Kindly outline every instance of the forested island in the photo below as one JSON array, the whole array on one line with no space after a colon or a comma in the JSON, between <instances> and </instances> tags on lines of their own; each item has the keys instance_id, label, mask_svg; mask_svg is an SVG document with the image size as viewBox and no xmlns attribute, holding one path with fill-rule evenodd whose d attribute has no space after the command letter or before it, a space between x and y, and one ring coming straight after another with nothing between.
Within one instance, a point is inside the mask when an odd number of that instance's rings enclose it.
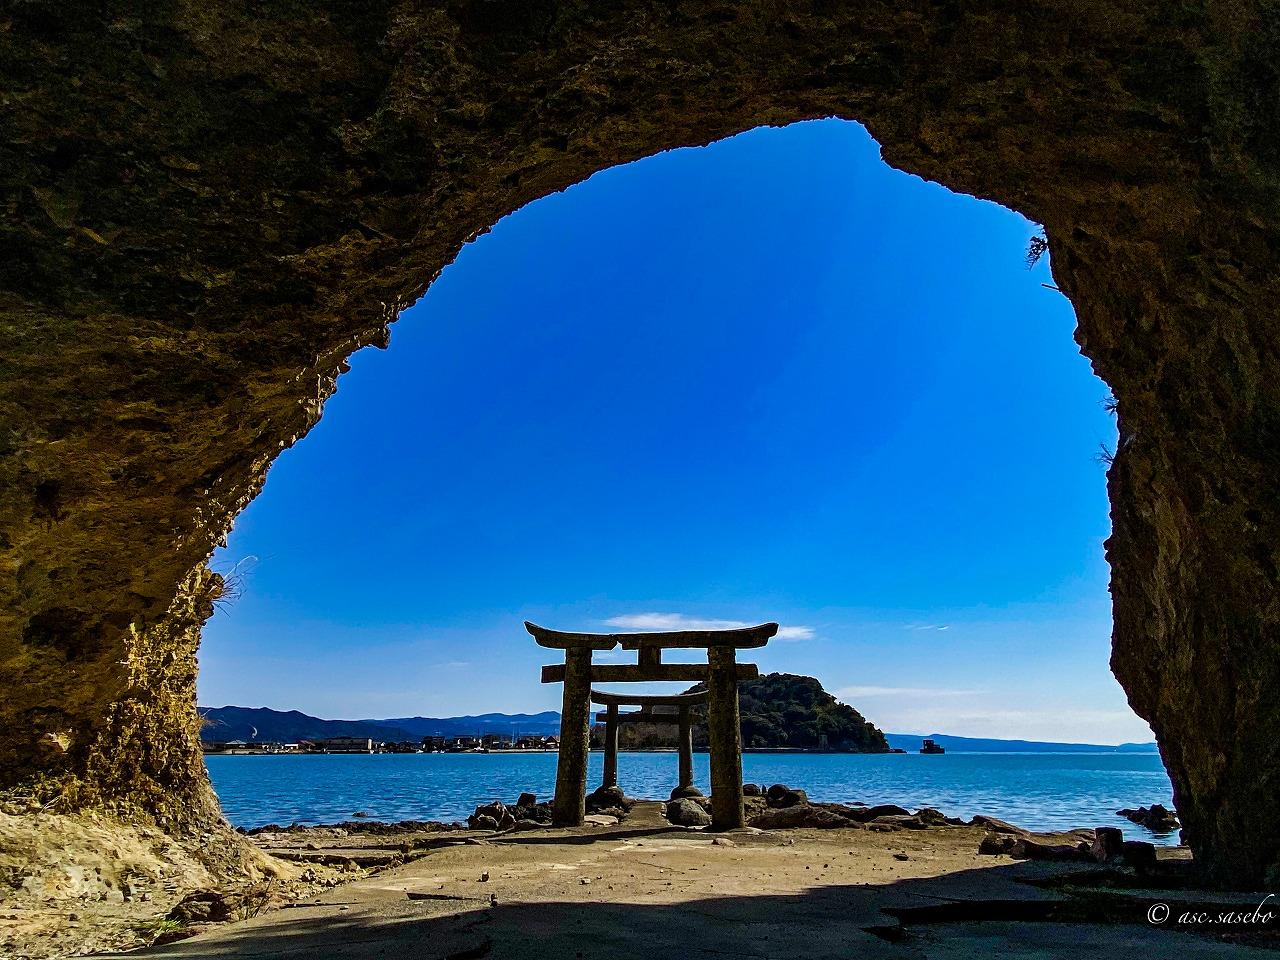
<instances>
[{"instance_id":1,"label":"forested island","mask_svg":"<svg viewBox=\"0 0 1280 960\"><path fill-rule=\"evenodd\" d=\"M813 677L779 673L773 673L740 683L739 687L742 741L746 749L784 748L797 749L821 749L865 753L889 753L890 746L883 732L851 706L840 702ZM677 732L674 725L634 723L621 725L620 746L624 749L675 748ZM694 747L698 748L707 746L706 706L695 708ZM705 683L699 683L685 692L698 692L706 689ZM602 729L593 732L593 741L602 739Z\"/></svg>"}]
</instances>

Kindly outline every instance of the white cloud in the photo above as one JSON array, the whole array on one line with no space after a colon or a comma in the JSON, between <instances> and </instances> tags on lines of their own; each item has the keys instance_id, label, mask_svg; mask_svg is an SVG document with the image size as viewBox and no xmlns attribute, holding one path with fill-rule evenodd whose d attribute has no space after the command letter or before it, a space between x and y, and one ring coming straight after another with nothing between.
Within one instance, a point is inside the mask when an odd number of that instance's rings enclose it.
<instances>
[{"instance_id":1,"label":"white cloud","mask_svg":"<svg viewBox=\"0 0 1280 960\"><path fill-rule=\"evenodd\" d=\"M745 621L697 618L677 613L648 612L615 616L605 621L606 625L641 631L709 630L738 629L757 625ZM816 635L813 627L801 625L787 625L779 628L776 638L781 641L795 641L811 639Z\"/></svg>"},{"instance_id":2,"label":"white cloud","mask_svg":"<svg viewBox=\"0 0 1280 960\"><path fill-rule=\"evenodd\" d=\"M977 695L982 695L989 692L981 689L896 687L880 686L849 686L835 690L835 695L841 699L879 697L885 696L904 697L951 697Z\"/></svg>"},{"instance_id":3,"label":"white cloud","mask_svg":"<svg viewBox=\"0 0 1280 960\"><path fill-rule=\"evenodd\" d=\"M905 629L916 631L945 631L950 629L950 624L914 624L905 626Z\"/></svg>"}]
</instances>

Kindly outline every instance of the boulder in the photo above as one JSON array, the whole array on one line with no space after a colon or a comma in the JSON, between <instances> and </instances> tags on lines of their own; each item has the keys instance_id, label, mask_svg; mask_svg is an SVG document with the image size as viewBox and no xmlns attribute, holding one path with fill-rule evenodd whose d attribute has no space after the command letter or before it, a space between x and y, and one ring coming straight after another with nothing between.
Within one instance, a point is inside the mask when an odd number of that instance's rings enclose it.
<instances>
[{"instance_id":1,"label":"boulder","mask_svg":"<svg viewBox=\"0 0 1280 960\"><path fill-rule=\"evenodd\" d=\"M517 820L529 820L544 824L550 823L552 819L551 804L546 802L540 803L536 802L528 805L520 804L513 808L508 808L512 816Z\"/></svg>"},{"instance_id":2,"label":"boulder","mask_svg":"<svg viewBox=\"0 0 1280 960\"><path fill-rule=\"evenodd\" d=\"M929 825L917 817L909 814L889 814L875 817L869 824L885 824L904 829L926 829Z\"/></svg>"},{"instance_id":3,"label":"boulder","mask_svg":"<svg viewBox=\"0 0 1280 960\"><path fill-rule=\"evenodd\" d=\"M855 804L827 803L814 803L813 805L845 817L850 819L859 820L867 808L864 804Z\"/></svg>"},{"instance_id":4,"label":"boulder","mask_svg":"<svg viewBox=\"0 0 1280 960\"><path fill-rule=\"evenodd\" d=\"M969 825L978 825L983 826L987 829L996 833L1018 835L1026 835L1028 831L999 819L983 815L976 815L969 821Z\"/></svg>"},{"instance_id":5,"label":"boulder","mask_svg":"<svg viewBox=\"0 0 1280 960\"><path fill-rule=\"evenodd\" d=\"M586 797L586 804L587 812L598 813L620 810L624 813L634 804L634 800L626 796L622 789L616 786L601 786Z\"/></svg>"},{"instance_id":6,"label":"boulder","mask_svg":"<svg viewBox=\"0 0 1280 960\"><path fill-rule=\"evenodd\" d=\"M759 784L745 783L743 786L743 792L744 796L749 796L756 797L761 796L763 792Z\"/></svg>"},{"instance_id":7,"label":"boulder","mask_svg":"<svg viewBox=\"0 0 1280 960\"><path fill-rule=\"evenodd\" d=\"M690 798L680 798L667 802L665 809L667 818L672 824L689 827L703 827L711 825L711 817L703 807Z\"/></svg>"},{"instance_id":8,"label":"boulder","mask_svg":"<svg viewBox=\"0 0 1280 960\"><path fill-rule=\"evenodd\" d=\"M828 829L846 827L857 827L857 823L828 810L804 804L794 806L769 808L749 820L748 826L761 829L776 829L809 828Z\"/></svg>"},{"instance_id":9,"label":"boulder","mask_svg":"<svg viewBox=\"0 0 1280 960\"><path fill-rule=\"evenodd\" d=\"M179 923L186 924L209 922L224 922L233 918L235 907L234 899L225 894L210 890L198 890L187 895L167 913L166 919Z\"/></svg>"},{"instance_id":10,"label":"boulder","mask_svg":"<svg viewBox=\"0 0 1280 960\"><path fill-rule=\"evenodd\" d=\"M231 891L197 890L188 894L165 915L167 919L185 925L201 923L217 923L242 919L255 913L273 901L273 891L269 883Z\"/></svg>"},{"instance_id":11,"label":"boulder","mask_svg":"<svg viewBox=\"0 0 1280 960\"><path fill-rule=\"evenodd\" d=\"M873 821L886 816L910 816L909 810L894 804L880 804L874 806L855 809L848 815L853 819L865 822Z\"/></svg>"},{"instance_id":12,"label":"boulder","mask_svg":"<svg viewBox=\"0 0 1280 960\"><path fill-rule=\"evenodd\" d=\"M691 798L699 798L704 796L701 790L692 784L684 787L676 786L671 792L670 799Z\"/></svg>"},{"instance_id":13,"label":"boulder","mask_svg":"<svg viewBox=\"0 0 1280 960\"><path fill-rule=\"evenodd\" d=\"M1090 847L1090 852L1093 859L1100 863L1104 863L1115 860L1121 857L1123 852L1123 832L1118 828L1102 826L1095 828L1093 841Z\"/></svg>"},{"instance_id":14,"label":"boulder","mask_svg":"<svg viewBox=\"0 0 1280 960\"><path fill-rule=\"evenodd\" d=\"M1157 859L1155 847L1152 843L1145 841L1131 841L1123 841L1122 848L1122 856L1125 863L1140 874L1149 872L1155 869L1157 865Z\"/></svg>"},{"instance_id":15,"label":"boulder","mask_svg":"<svg viewBox=\"0 0 1280 960\"><path fill-rule=\"evenodd\" d=\"M516 818L511 810L500 800L494 800L489 803L478 806L468 820L468 825L473 829L509 829L514 823ZM491 820L493 826L488 825Z\"/></svg>"},{"instance_id":16,"label":"boulder","mask_svg":"<svg viewBox=\"0 0 1280 960\"><path fill-rule=\"evenodd\" d=\"M1171 833L1180 828L1181 824L1176 814L1157 802L1150 807L1140 807L1135 810L1127 808L1118 810L1117 814L1156 833Z\"/></svg>"},{"instance_id":17,"label":"boulder","mask_svg":"<svg viewBox=\"0 0 1280 960\"><path fill-rule=\"evenodd\" d=\"M537 799L535 794L528 792L522 792L516 802L515 807L534 807L537 803Z\"/></svg>"},{"instance_id":18,"label":"boulder","mask_svg":"<svg viewBox=\"0 0 1280 960\"><path fill-rule=\"evenodd\" d=\"M807 795L804 790L790 788L782 784L774 784L767 789L766 796L768 806L772 808L785 808L809 803Z\"/></svg>"},{"instance_id":19,"label":"boulder","mask_svg":"<svg viewBox=\"0 0 1280 960\"><path fill-rule=\"evenodd\" d=\"M926 807L919 810L913 815L919 820L929 826L954 825L963 825L964 821L958 818L948 817L935 808L930 808Z\"/></svg>"},{"instance_id":20,"label":"boulder","mask_svg":"<svg viewBox=\"0 0 1280 960\"><path fill-rule=\"evenodd\" d=\"M764 790L764 795L768 798L772 798L776 796L780 796L792 789L785 784L775 783Z\"/></svg>"},{"instance_id":21,"label":"boulder","mask_svg":"<svg viewBox=\"0 0 1280 960\"><path fill-rule=\"evenodd\" d=\"M979 855L1012 855L1013 849L1019 842L1016 837L1008 834L988 833L984 837L979 846L978 851Z\"/></svg>"},{"instance_id":22,"label":"boulder","mask_svg":"<svg viewBox=\"0 0 1280 960\"><path fill-rule=\"evenodd\" d=\"M1045 843L1026 837L1016 840L1010 855L1020 859L1068 862L1092 859L1087 848L1081 849L1081 845L1057 843Z\"/></svg>"}]
</instances>

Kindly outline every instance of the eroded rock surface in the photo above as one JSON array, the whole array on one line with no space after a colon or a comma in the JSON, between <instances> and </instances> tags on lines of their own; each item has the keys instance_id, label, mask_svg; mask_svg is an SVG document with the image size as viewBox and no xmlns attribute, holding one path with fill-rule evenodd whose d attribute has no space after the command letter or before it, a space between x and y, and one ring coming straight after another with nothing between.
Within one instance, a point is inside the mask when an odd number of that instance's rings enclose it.
<instances>
[{"instance_id":1,"label":"eroded rock surface","mask_svg":"<svg viewBox=\"0 0 1280 960\"><path fill-rule=\"evenodd\" d=\"M387 343L389 325L471 238L513 209L608 166L756 127L830 115L865 121L893 165L1014 208L1047 226L1058 281L1079 312L1078 342L1117 395L1121 441L1108 481L1113 508L1114 671L1158 735L1187 837L1212 881L1257 884L1280 862L1280 663L1276 544L1280 542L1279 250L1280 14L1265 3L860 4L465 0L439 7L404 0L298 5L179 0L163 7L10 5L1 16L0 178L7 210L0 222L0 699L0 785L72 806L117 805L190 837L218 818L195 749L193 683L198 630L222 586L202 566L238 511L258 492L273 458L313 427L352 350Z\"/></svg>"}]
</instances>

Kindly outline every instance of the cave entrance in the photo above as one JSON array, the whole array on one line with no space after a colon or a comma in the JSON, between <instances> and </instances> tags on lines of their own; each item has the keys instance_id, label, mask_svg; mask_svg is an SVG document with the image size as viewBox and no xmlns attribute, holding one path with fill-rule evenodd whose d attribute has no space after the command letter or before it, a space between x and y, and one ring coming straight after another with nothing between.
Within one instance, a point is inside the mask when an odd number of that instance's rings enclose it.
<instances>
[{"instance_id":1,"label":"cave entrance","mask_svg":"<svg viewBox=\"0 0 1280 960\"><path fill-rule=\"evenodd\" d=\"M814 675L886 730L1106 743L1150 739L1106 669L1111 625L1102 542L1109 528L1100 447L1115 443L1106 390L1070 341L1075 316L1041 260L1029 269L1025 256L1038 228L1010 211L888 168L864 127L834 120L753 131L706 148L674 151L614 169L517 211L468 248L394 328L395 350L357 354L319 429L278 461L264 492L239 519L217 568L250 574L243 595L206 626L200 703L264 705L330 718L447 717L556 708L529 681L538 667L522 640L518 617L640 631L786 614L767 669Z\"/></svg>"},{"instance_id":2,"label":"cave entrance","mask_svg":"<svg viewBox=\"0 0 1280 960\"><path fill-rule=\"evenodd\" d=\"M1024 212L1049 231L1056 277L1079 311L1075 339L1115 392L1120 441L1108 473L1114 674L1158 736L1189 843L1214 884L1260 883L1280 872L1277 684L1280 385L1277 320L1276 21L1268 6L1077 4L576 5L572 3L332 6L303 19L290 4L194 20L185 6L124 24L109 8L55 31L40 4L13 18L15 61L2 339L5 434L0 569L0 784L70 810L119 805L193 837L218 824L196 743L195 650L223 583L204 564L279 454L310 431L352 352L387 340L387 327L480 232L499 227L459 258L417 310L465 313L444 296L492 239L548 210L617 174L617 165L770 125L833 116L866 121L893 165ZM904 413L945 377L946 331L911 320L911 384L878 379L839 336L886 315L861 287L841 299L861 306L859 324L814 326L825 314L795 296L766 332L812 332L811 363L846 361L842 377L797 376L769 392L770 411L792 396L841 423L892 492L925 493L878 462L865 415L890 396ZM717 294L739 291L681 330L716 332L719 351L699 352L687 337L646 378L697 357L705 369L663 379L650 398L743 406L742 386L708 397L675 388L708 382L706 366L760 340L755 308L770 303L763 281L784 266L790 294L816 289L803 268L829 261L801 230L741 223L734 240L787 238L728 285L721 270L694 257ZM809 549L828 531L854 556L877 556L880 529L837 523L854 489L820 502L834 469L804 458L796 410L768 440L773 459L809 482L798 497L776 470L747 472L757 499L785 507ZM1053 292L1000 335L961 314L967 276L989 276L977 261L947 286L952 328L987 349L954 365L990 382L1035 368L1021 334L1043 332L1062 354L1073 318ZM358 410L361 378L387 381L419 329L450 330L435 314L431 324L403 322L384 365L359 355L320 435L284 461L238 544L348 415L367 431L406 401L427 426L430 394L392 396L381 411ZM284 677L339 665L358 689L368 660L416 661L388 647L389 621L364 625L365 656L324 654L323 631L365 576L324 577L331 613L300 627L318 642L290 647L281 622L263 632L242 602L239 632L278 641ZM474 581L522 608L571 577L525 555L523 584L494 562L478 576L465 546L517 557L473 526L414 587L461 599ZM621 322L631 360L666 313L650 309L640 324L620 308L645 297L591 297L591 324L530 310L541 283L536 275L497 316L528 316L527 332L572 332L537 356L569 358L591 333ZM1028 401L1045 377L989 401L1007 423L988 446L987 485L1016 474L1020 459L997 457L1029 437L1054 435L1051 405ZM601 452L627 439L631 472L662 486L651 452L686 453L680 483L714 478L704 458L624 422L594 434ZM449 448L440 430L414 433L441 456L414 493L445 505L438 478L452 475L482 493L511 469L483 471L479 446ZM673 578L641 608L627 595L606 618L653 612L752 617L710 579L685 603ZM536 344L467 316L466 328L491 337L469 369L480 388L521 381L502 349ZM439 365L417 364L416 380L470 400L453 424L478 429L500 411ZM782 563L749 577L735 550L706 560L721 584L791 593ZM883 586L890 550L875 569L852 571L837 552L804 571L805 583ZM742 486L717 481L680 526L687 531L745 498ZM854 409L806 390L834 381L880 387ZM926 579L935 597L952 578L985 572L966 557L946 557ZM891 316L940 274L938 257L897 285ZM394 553L379 550L383 615L402 592ZM929 217L904 260L952 248ZM485 272L467 302L512 288L510 264ZM623 469L560 479L583 502ZM440 546L455 509L432 528L403 523L405 539ZM381 473L357 489L366 511L394 493ZM651 253L700 239L685 226L652 237ZM916 514L940 521L956 501L916 496ZM467 362L460 340L439 339L425 356ZM1068 514L1054 489L1032 485L1047 502L1038 524ZM707 206L723 176L681 205L680 220ZM1009 531L1021 485L1007 486L1014 499L984 533ZM612 555L591 550L598 593L602 597ZM236 631L215 627L207 650L213 683L219 646ZM610 409L597 377L579 410ZM769 189L734 196L734 209L757 210ZM532 409L547 397L526 378L518 395ZM336 483L361 454L327 460ZM628 223L667 209L650 195ZM936 480L953 463L933 437ZM587 236L582 264L611 249ZM897 256L859 277L888 280ZM794 354L772 339L772 371ZM1017 343L1006 370L982 365ZM917 672L937 676L942 649ZM819 184L815 169L783 182ZM311 488L316 514L337 517ZM532 492L529 470L509 490ZM588 289L583 269L564 289Z\"/></svg>"}]
</instances>

